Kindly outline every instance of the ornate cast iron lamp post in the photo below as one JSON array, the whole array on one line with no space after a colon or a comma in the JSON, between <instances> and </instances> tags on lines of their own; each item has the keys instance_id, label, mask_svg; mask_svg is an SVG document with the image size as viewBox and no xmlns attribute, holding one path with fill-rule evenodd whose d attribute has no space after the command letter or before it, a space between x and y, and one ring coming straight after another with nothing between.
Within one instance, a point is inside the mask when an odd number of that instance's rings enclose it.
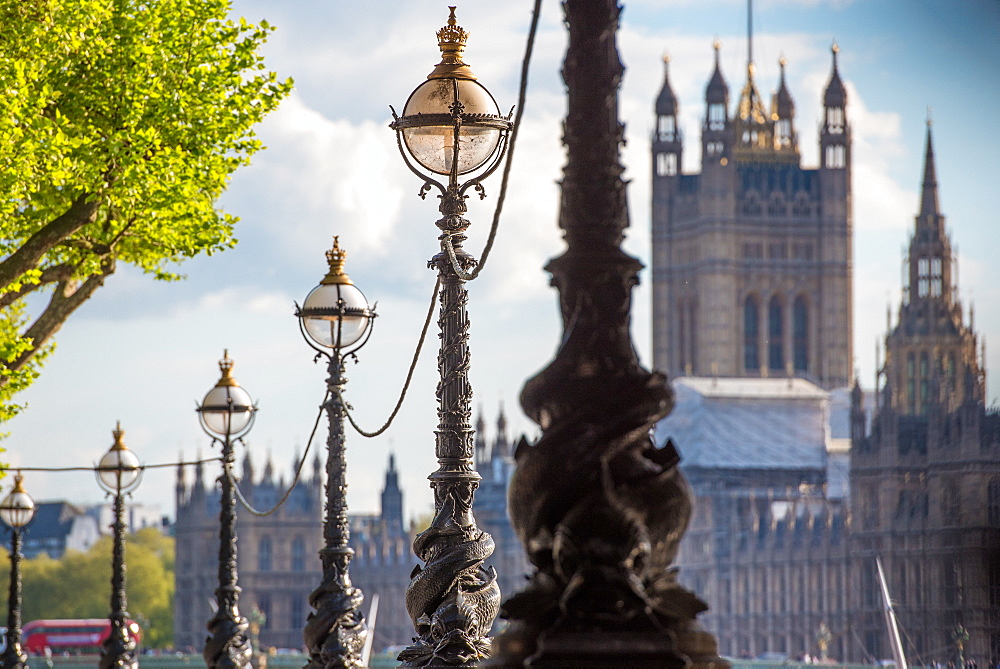
<instances>
[{"instance_id":1,"label":"ornate cast iron lamp post","mask_svg":"<svg viewBox=\"0 0 1000 669\"><path fill-rule=\"evenodd\" d=\"M136 654L136 643L127 614L125 546L124 496L137 488L141 479L141 467L137 456L125 446L122 440L124 434L119 422L113 432L115 442L100 461L96 471L98 483L110 495L114 495L113 554L112 592L110 599L111 611L109 617L112 632L102 645L99 669L136 669L138 665Z\"/></svg>"},{"instance_id":2,"label":"ornate cast iron lamp post","mask_svg":"<svg viewBox=\"0 0 1000 669\"><path fill-rule=\"evenodd\" d=\"M671 445L655 449L648 432L672 408L672 395L665 378L640 366L630 336L630 298L641 264L620 249L629 217L619 152L624 130L618 118L617 93L623 69L615 46L619 12L618 0L567 0L563 4L570 38L562 71L569 98L563 138L567 149L559 221L568 249L546 266L559 293L564 332L555 360L522 388L521 402L525 412L543 428L537 444L519 444L508 496L511 521L536 569L526 589L504 602L503 614L512 623L496 638L490 667L684 667L690 658L693 667L726 666L716 653L714 638L696 628L695 615L706 607L693 595L679 586L670 567L690 516L691 492L676 466L679 457Z\"/></svg>"},{"instance_id":3,"label":"ornate cast iron lamp post","mask_svg":"<svg viewBox=\"0 0 1000 669\"><path fill-rule=\"evenodd\" d=\"M308 598L313 609L304 629L304 639L310 654L309 669L354 668L362 666L362 651L369 632L360 608L364 598L360 589L353 587L349 575L349 565L355 551L349 546L350 531L347 513L347 492L344 423L347 408L342 398L345 358L353 354L367 342L375 312L343 269L347 253L340 248L338 238L334 237L333 248L326 253L329 265L329 272L310 293L296 313L304 339L320 354L328 357L328 396L323 406L329 416L326 499L326 516L324 520L324 546L320 552L324 579Z\"/></svg>"},{"instance_id":4,"label":"ornate cast iron lamp post","mask_svg":"<svg viewBox=\"0 0 1000 669\"><path fill-rule=\"evenodd\" d=\"M226 350L219 364L221 376L218 382L206 395L198 409L201 428L216 442L221 443L223 471L219 479L221 489L220 508L219 584L216 590L217 611L207 625L209 633L203 653L208 668L242 669L251 661L252 651L248 635L249 622L241 614L238 606L240 589L238 585L237 556L236 512L232 467L235 461L234 443L241 440L252 428L257 410L250 396L232 376L233 363Z\"/></svg>"},{"instance_id":5,"label":"ornate cast iron lamp post","mask_svg":"<svg viewBox=\"0 0 1000 669\"><path fill-rule=\"evenodd\" d=\"M447 24L437 34L442 60L408 98L401 117L393 113L399 148L407 167L423 180L421 198L434 187L440 192L440 251L428 264L439 272L441 345L438 360L440 379L437 390L439 420L435 449L440 468L429 476L435 497L435 516L430 527L414 539L414 552L426 565L416 568L406 595L406 605L418 633L413 644L398 656L405 666L468 666L488 657L488 634L498 611L499 593L495 571L482 565L493 552L493 539L477 527L470 509L480 477L473 465L473 430L470 423L472 389L468 379L469 361L466 275L478 262L461 248L469 222L465 219L467 191L472 187L484 198L481 182L501 164L512 122L500 115L497 103L461 58L469 34L456 23L453 6ZM429 173L419 171L414 162Z\"/></svg>"},{"instance_id":6,"label":"ornate cast iron lamp post","mask_svg":"<svg viewBox=\"0 0 1000 669\"><path fill-rule=\"evenodd\" d=\"M21 646L21 581L20 566L23 557L21 551L23 529L31 520L35 511L35 504L23 487L23 478L19 471L15 477L13 489L0 504L0 518L11 530L11 549L10 556L11 564L6 637L6 647L0 658L0 666L9 669L22 669L26 666L27 656Z\"/></svg>"}]
</instances>

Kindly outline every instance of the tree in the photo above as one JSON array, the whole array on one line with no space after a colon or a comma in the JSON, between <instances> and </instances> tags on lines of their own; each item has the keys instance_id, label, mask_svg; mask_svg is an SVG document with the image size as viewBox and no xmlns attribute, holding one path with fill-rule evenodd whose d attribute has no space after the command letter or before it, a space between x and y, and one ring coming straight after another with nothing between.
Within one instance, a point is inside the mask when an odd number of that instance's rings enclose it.
<instances>
[{"instance_id":1,"label":"tree","mask_svg":"<svg viewBox=\"0 0 1000 669\"><path fill-rule=\"evenodd\" d=\"M60 560L53 560L44 554L23 563L23 620L78 618L105 618L109 615L111 585L112 539L104 536L86 552L68 551ZM162 648L173 644L174 540L163 535L154 528L146 528L126 537L126 552L128 613L143 629L143 647ZM6 584L9 579L9 565L6 552L0 550L0 582Z\"/></svg>"},{"instance_id":2,"label":"tree","mask_svg":"<svg viewBox=\"0 0 1000 669\"><path fill-rule=\"evenodd\" d=\"M56 331L124 262L165 281L179 278L171 266L202 253L210 254L233 246L235 217L214 208L232 173L262 147L252 128L291 90L291 80L279 81L274 73L266 71L258 50L272 28L264 20L258 25L227 19L230 0L0 0L0 299L0 422L23 408L12 399L35 379Z\"/></svg>"}]
</instances>

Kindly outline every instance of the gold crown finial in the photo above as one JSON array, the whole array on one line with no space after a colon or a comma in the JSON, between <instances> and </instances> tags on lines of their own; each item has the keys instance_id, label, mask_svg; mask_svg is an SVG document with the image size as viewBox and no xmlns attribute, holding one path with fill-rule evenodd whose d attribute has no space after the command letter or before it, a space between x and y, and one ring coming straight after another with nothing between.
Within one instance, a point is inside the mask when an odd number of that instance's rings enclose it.
<instances>
[{"instance_id":1,"label":"gold crown finial","mask_svg":"<svg viewBox=\"0 0 1000 669\"><path fill-rule=\"evenodd\" d=\"M670 56L669 52L665 51L663 52L662 59L664 63L664 64L668 64L670 61Z\"/></svg>"},{"instance_id":2,"label":"gold crown finial","mask_svg":"<svg viewBox=\"0 0 1000 669\"><path fill-rule=\"evenodd\" d=\"M224 349L224 357L218 362L221 373L221 379L217 382L216 387L238 387L239 385L236 380L232 377L232 369L234 365L234 361L228 356L228 349Z\"/></svg>"},{"instance_id":3,"label":"gold crown finial","mask_svg":"<svg viewBox=\"0 0 1000 669\"><path fill-rule=\"evenodd\" d=\"M15 475L14 484L11 493L27 493L23 486L23 477L19 469Z\"/></svg>"},{"instance_id":4,"label":"gold crown finial","mask_svg":"<svg viewBox=\"0 0 1000 669\"><path fill-rule=\"evenodd\" d=\"M783 54L781 54L779 58L779 64L780 68L784 69L787 64L787 60Z\"/></svg>"},{"instance_id":5,"label":"gold crown finial","mask_svg":"<svg viewBox=\"0 0 1000 669\"><path fill-rule=\"evenodd\" d=\"M456 6L449 6L450 14L445 26L437 31L438 45L441 51L442 59L428 76L428 79L453 78L475 80L476 78L467 64L463 63L462 56L470 33L458 24L455 14Z\"/></svg>"},{"instance_id":6,"label":"gold crown finial","mask_svg":"<svg viewBox=\"0 0 1000 669\"><path fill-rule=\"evenodd\" d=\"M327 274L320 283L324 285L344 284L349 285L354 284L344 270L347 252L339 246L339 236L334 236L334 242L332 248L325 253L329 264L329 270Z\"/></svg>"},{"instance_id":7,"label":"gold crown finial","mask_svg":"<svg viewBox=\"0 0 1000 669\"><path fill-rule=\"evenodd\" d=\"M128 450L123 441L124 431L121 429L120 420L116 422L116 427L113 431L114 443L112 446L112 450Z\"/></svg>"}]
</instances>

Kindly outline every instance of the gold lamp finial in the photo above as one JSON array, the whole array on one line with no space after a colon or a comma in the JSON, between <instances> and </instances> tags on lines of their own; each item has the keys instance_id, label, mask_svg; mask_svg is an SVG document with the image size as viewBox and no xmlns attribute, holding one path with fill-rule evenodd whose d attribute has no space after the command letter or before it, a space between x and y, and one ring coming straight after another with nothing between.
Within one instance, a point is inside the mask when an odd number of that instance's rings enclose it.
<instances>
[{"instance_id":1,"label":"gold lamp finial","mask_svg":"<svg viewBox=\"0 0 1000 669\"><path fill-rule=\"evenodd\" d=\"M449 6L450 15L445 26L437 31L438 45L441 51L442 59L428 76L428 79L452 78L472 80L476 79L468 65L463 62L462 57L468 39L469 33L457 23L455 14L456 6Z\"/></svg>"},{"instance_id":2,"label":"gold lamp finial","mask_svg":"<svg viewBox=\"0 0 1000 669\"><path fill-rule=\"evenodd\" d=\"M333 285L337 284L346 285L353 285L352 281L344 270L347 252L339 246L339 236L334 236L334 240L333 247L325 253L329 264L329 270L327 274L320 282L323 285Z\"/></svg>"},{"instance_id":3,"label":"gold lamp finial","mask_svg":"<svg viewBox=\"0 0 1000 669\"><path fill-rule=\"evenodd\" d=\"M14 483L11 493L27 493L23 486L23 476L20 470L18 470L15 476Z\"/></svg>"},{"instance_id":4,"label":"gold lamp finial","mask_svg":"<svg viewBox=\"0 0 1000 669\"><path fill-rule=\"evenodd\" d=\"M113 431L114 443L112 446L111 450L119 451L124 450L128 450L123 441L123 437L125 433L121 428L120 420L116 422L116 427Z\"/></svg>"},{"instance_id":5,"label":"gold lamp finial","mask_svg":"<svg viewBox=\"0 0 1000 669\"><path fill-rule=\"evenodd\" d=\"M234 361L228 356L228 349L224 349L224 357L219 362L219 367L221 372L221 376L215 387L238 387L239 385L237 381L232 376L232 369L234 365Z\"/></svg>"}]
</instances>

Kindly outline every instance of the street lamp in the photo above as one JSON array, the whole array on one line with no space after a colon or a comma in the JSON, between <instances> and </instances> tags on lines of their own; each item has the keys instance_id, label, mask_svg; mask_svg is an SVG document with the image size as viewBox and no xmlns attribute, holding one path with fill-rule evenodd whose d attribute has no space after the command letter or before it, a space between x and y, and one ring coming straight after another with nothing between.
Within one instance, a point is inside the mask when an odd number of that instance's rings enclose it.
<instances>
[{"instance_id":1,"label":"street lamp","mask_svg":"<svg viewBox=\"0 0 1000 669\"><path fill-rule=\"evenodd\" d=\"M305 341L320 354L328 358L327 398L323 405L329 418L326 495L326 515L324 521L324 547L320 550L323 572L322 583L310 594L309 601L314 610L309 616L304 631L304 641L311 655L306 668L361 667L363 646L369 632L360 608L364 598L362 591L351 584L348 568L355 551L349 546L350 535L346 495L347 489L344 426L346 408L341 394L346 381L343 368L345 356L353 354L367 342L375 312L344 270L346 255L335 235L332 249L326 252L329 271L296 311Z\"/></svg>"},{"instance_id":2,"label":"street lamp","mask_svg":"<svg viewBox=\"0 0 1000 669\"><path fill-rule=\"evenodd\" d=\"M223 471L219 479L221 491L220 502L220 539L218 573L219 583L216 593L217 610L207 625L210 634L206 641L203 653L207 667L213 669L220 667L240 669L251 662L252 650L248 634L249 622L240 613L238 606L240 589L238 585L235 500L232 471L234 442L243 438L252 427L257 410L249 395L232 376L233 361L228 357L228 350L224 350L224 357L219 363L221 377L215 386L207 393L197 410L202 428L215 442L221 442Z\"/></svg>"},{"instance_id":3,"label":"street lamp","mask_svg":"<svg viewBox=\"0 0 1000 669\"><path fill-rule=\"evenodd\" d=\"M118 422L113 432L114 442L108 452L101 458L96 471L98 484L110 495L114 495L113 554L112 592L110 599L111 611L109 615L111 631L101 648L100 669L134 669L138 668L134 623L129 622L127 613L125 548L124 537L124 496L137 488L141 479L141 467L137 456L125 446L122 440L124 433Z\"/></svg>"},{"instance_id":4,"label":"street lamp","mask_svg":"<svg viewBox=\"0 0 1000 669\"><path fill-rule=\"evenodd\" d=\"M498 168L506 149L511 118L501 116L494 98L461 59L469 34L457 23L453 6L447 24L436 33L443 60L411 94L400 117L393 113L398 146L406 166L424 182L419 192L421 198L434 187L440 192L440 251L428 264L437 269L441 287L440 308L441 346L438 360L440 379L437 390L439 424L436 433L435 452L440 468L429 476L435 497L435 517L430 527L414 539L414 552L426 565L415 569L405 598L418 637L398 656L405 666L425 666L429 664L470 665L489 656L488 633L497 614L500 594L493 568L484 568L483 561L493 553L493 539L478 528L470 510L480 477L474 467L474 432L470 424L472 389L468 377L469 362L466 275L478 262L461 248L470 222L463 218L469 187L485 197L481 181ZM438 181L438 175L447 175L447 185Z\"/></svg>"},{"instance_id":5,"label":"street lamp","mask_svg":"<svg viewBox=\"0 0 1000 669\"><path fill-rule=\"evenodd\" d=\"M22 537L22 530L31 520L35 511L35 504L23 487L23 478L19 472L15 475L14 488L0 504L0 518L11 530L11 551L10 555L11 565L6 638L6 647L0 659L2 666L8 669L22 669L28 659L21 646L21 580L20 565L23 557L21 553Z\"/></svg>"}]
</instances>

